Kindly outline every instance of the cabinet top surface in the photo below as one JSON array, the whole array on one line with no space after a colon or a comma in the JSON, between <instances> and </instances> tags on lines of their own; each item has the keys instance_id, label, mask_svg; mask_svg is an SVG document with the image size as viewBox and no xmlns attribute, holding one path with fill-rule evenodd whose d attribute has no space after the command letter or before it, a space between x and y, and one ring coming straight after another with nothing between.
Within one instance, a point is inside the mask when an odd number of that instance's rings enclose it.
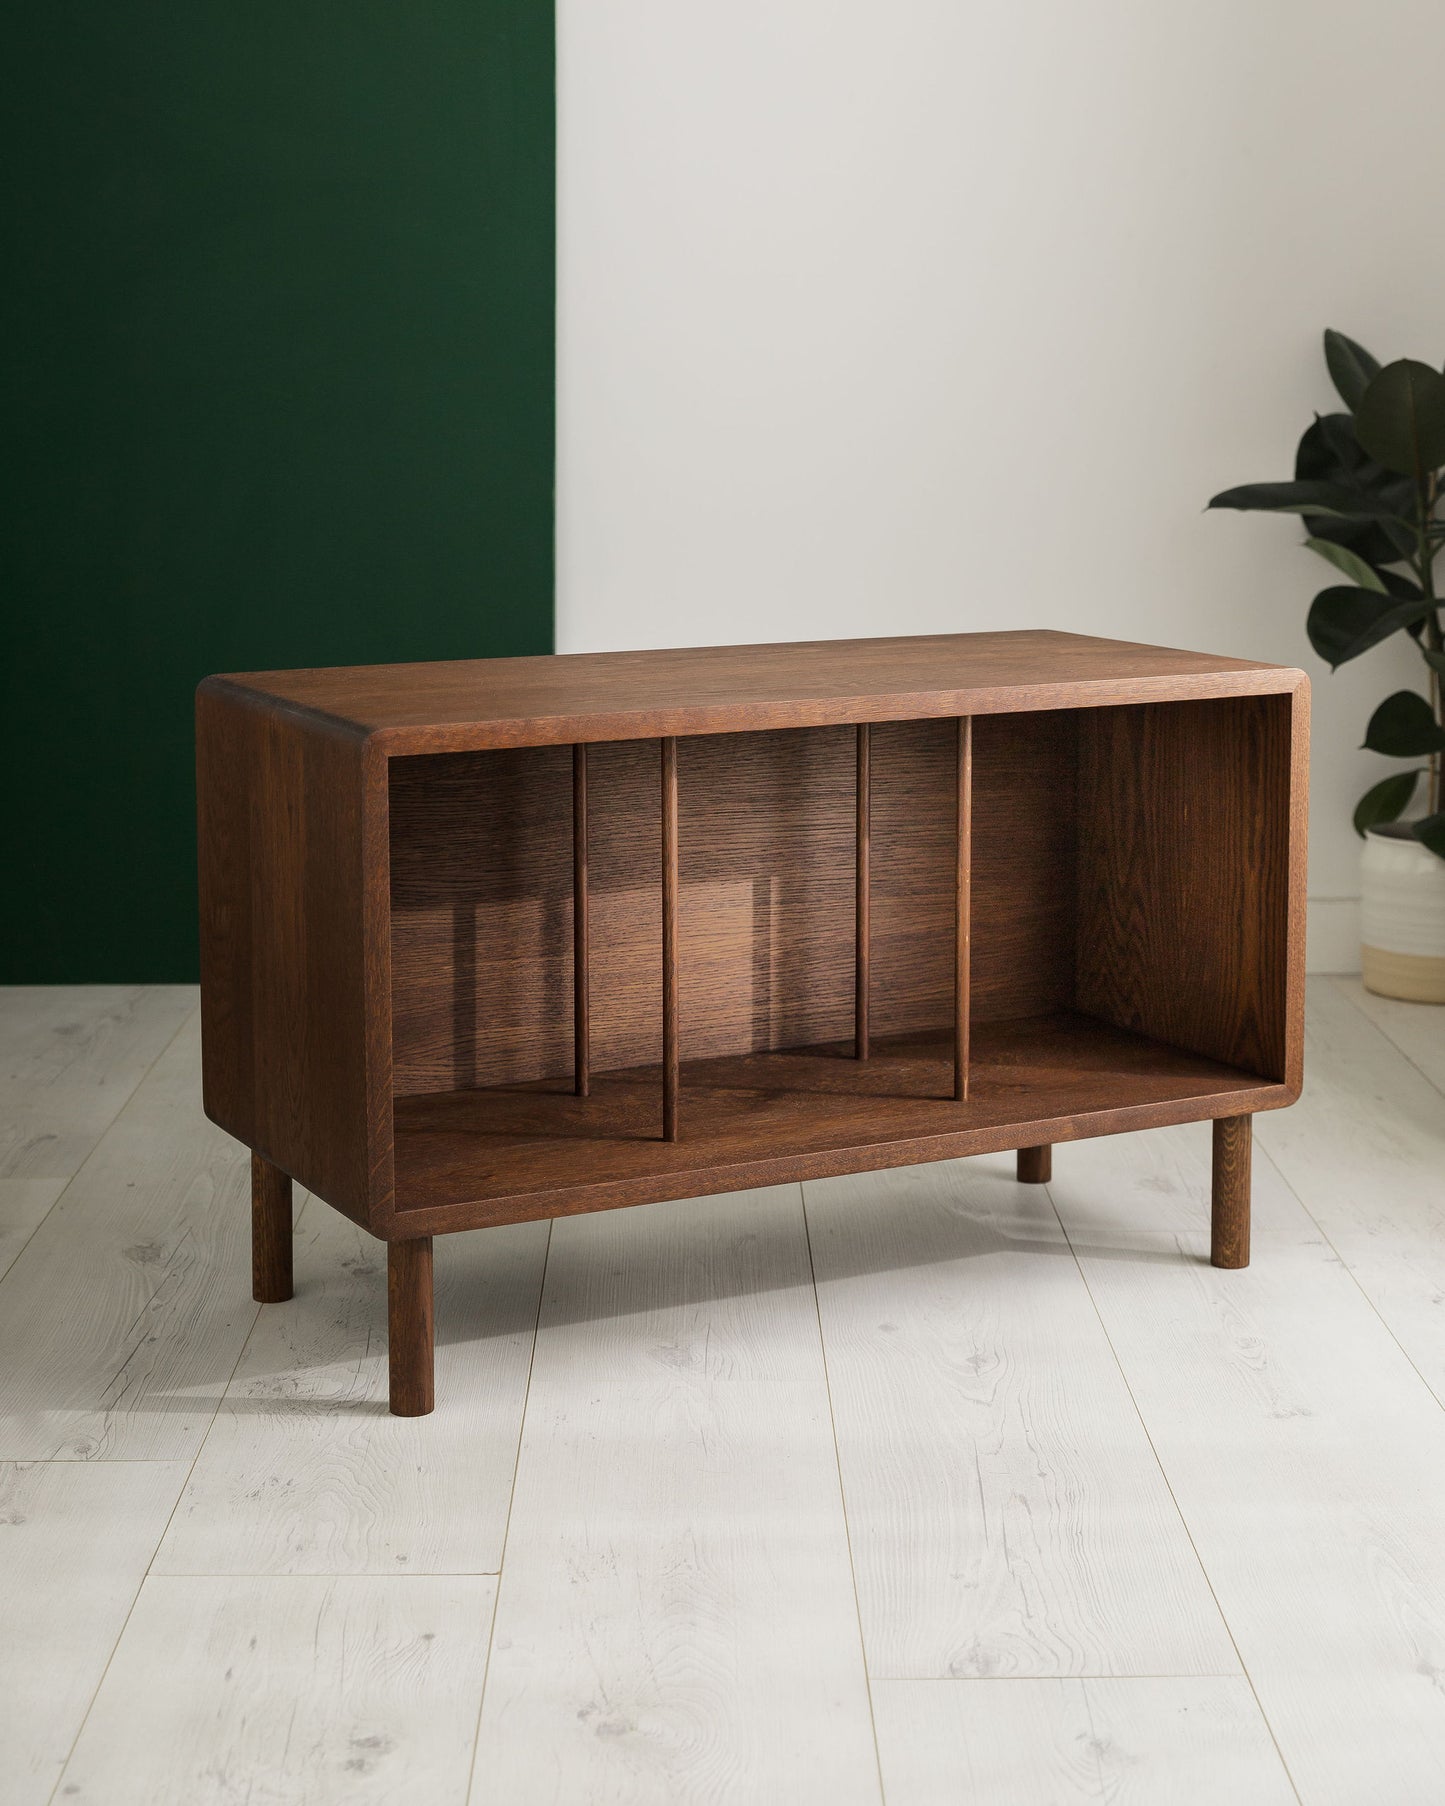
<instances>
[{"instance_id":1,"label":"cabinet top surface","mask_svg":"<svg viewBox=\"0 0 1445 1806\"><path fill-rule=\"evenodd\" d=\"M250 673L207 678L200 692L292 714L377 743L389 754L437 752L857 722L1124 704L1292 691L1307 682L1297 669L1048 630L1018 631L564 655Z\"/></svg>"}]
</instances>

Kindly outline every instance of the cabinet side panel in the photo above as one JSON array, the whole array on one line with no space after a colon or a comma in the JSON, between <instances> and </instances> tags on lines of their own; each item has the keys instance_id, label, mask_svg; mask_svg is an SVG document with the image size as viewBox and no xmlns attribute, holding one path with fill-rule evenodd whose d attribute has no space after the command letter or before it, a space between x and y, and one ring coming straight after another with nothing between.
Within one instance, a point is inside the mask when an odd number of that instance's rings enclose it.
<instances>
[{"instance_id":1,"label":"cabinet side panel","mask_svg":"<svg viewBox=\"0 0 1445 1806\"><path fill-rule=\"evenodd\" d=\"M205 1113L246 1145L257 1146L252 978L252 871L250 775L259 722L256 716L201 686L196 698L196 770L203 1095Z\"/></svg>"},{"instance_id":2,"label":"cabinet side panel","mask_svg":"<svg viewBox=\"0 0 1445 1806\"><path fill-rule=\"evenodd\" d=\"M309 725L203 687L196 701L204 1103L211 1119L358 1222L369 1223L387 1203L390 1187L389 988L385 929L385 762L352 736Z\"/></svg>"},{"instance_id":3,"label":"cabinet side panel","mask_svg":"<svg viewBox=\"0 0 1445 1806\"><path fill-rule=\"evenodd\" d=\"M1285 1011L1285 1082L1298 1097L1303 1081L1306 957L1311 690L1306 680L1290 695L1290 763L1287 991Z\"/></svg>"},{"instance_id":4,"label":"cabinet side panel","mask_svg":"<svg viewBox=\"0 0 1445 1806\"><path fill-rule=\"evenodd\" d=\"M1279 695L1083 711L1080 715L1077 990L1079 1008L1103 1019L1276 1080L1286 1080L1293 1065L1291 1002L1297 951L1291 931L1291 696Z\"/></svg>"}]
</instances>

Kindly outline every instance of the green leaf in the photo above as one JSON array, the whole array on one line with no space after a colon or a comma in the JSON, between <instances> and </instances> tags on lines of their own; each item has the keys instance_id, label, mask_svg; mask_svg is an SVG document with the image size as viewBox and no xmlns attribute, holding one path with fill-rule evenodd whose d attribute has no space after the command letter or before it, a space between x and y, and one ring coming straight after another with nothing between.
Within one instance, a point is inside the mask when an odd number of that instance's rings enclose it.
<instances>
[{"instance_id":1,"label":"green leaf","mask_svg":"<svg viewBox=\"0 0 1445 1806\"><path fill-rule=\"evenodd\" d=\"M1356 408L1369 380L1381 369L1378 361L1354 341L1331 328L1324 332L1324 354L1329 373L1342 400L1350 410Z\"/></svg>"},{"instance_id":2,"label":"green leaf","mask_svg":"<svg viewBox=\"0 0 1445 1806\"><path fill-rule=\"evenodd\" d=\"M1338 471L1349 481L1359 486L1357 479L1362 472L1368 471L1373 479L1382 484L1398 480L1371 458L1360 443L1353 416L1347 413L1333 413L1314 416L1322 452L1330 467L1319 473L1328 477Z\"/></svg>"},{"instance_id":3,"label":"green leaf","mask_svg":"<svg viewBox=\"0 0 1445 1806\"><path fill-rule=\"evenodd\" d=\"M1240 485L1212 497L1207 507L1259 511L1336 515L1354 519L1383 520L1394 518L1393 508L1361 491L1329 481L1296 481Z\"/></svg>"},{"instance_id":4,"label":"green leaf","mask_svg":"<svg viewBox=\"0 0 1445 1806\"><path fill-rule=\"evenodd\" d=\"M1367 829L1397 820L1412 798L1415 791L1420 773L1418 769L1392 775L1374 786L1362 796L1354 811L1353 822L1356 833L1363 838Z\"/></svg>"},{"instance_id":5,"label":"green leaf","mask_svg":"<svg viewBox=\"0 0 1445 1806\"><path fill-rule=\"evenodd\" d=\"M1420 819L1411 825L1414 837L1440 858L1445 859L1445 811Z\"/></svg>"},{"instance_id":6,"label":"green leaf","mask_svg":"<svg viewBox=\"0 0 1445 1806\"><path fill-rule=\"evenodd\" d=\"M1350 578L1359 587L1381 594L1386 594L1386 587L1382 578L1366 560L1347 547L1326 539L1312 536L1305 541L1307 547Z\"/></svg>"},{"instance_id":7,"label":"green leaf","mask_svg":"<svg viewBox=\"0 0 1445 1806\"><path fill-rule=\"evenodd\" d=\"M1414 527L1404 519L1393 518L1380 523L1381 530L1392 543L1394 560L1398 562L1408 561L1416 552L1417 538Z\"/></svg>"},{"instance_id":8,"label":"green leaf","mask_svg":"<svg viewBox=\"0 0 1445 1806\"><path fill-rule=\"evenodd\" d=\"M1385 470L1363 451L1350 414L1317 415L1300 439L1296 453L1294 473L1295 479L1339 482L1366 493L1392 507L1397 514L1412 517L1417 498L1413 482ZM1340 516L1305 516L1306 530L1315 537L1345 546L1376 566L1388 565L1413 550L1413 535L1395 523L1388 529L1377 522L1350 520ZM1396 538L1404 533L1403 546Z\"/></svg>"},{"instance_id":9,"label":"green leaf","mask_svg":"<svg viewBox=\"0 0 1445 1806\"><path fill-rule=\"evenodd\" d=\"M1313 648L1336 669L1402 629L1424 618L1429 605L1419 600L1397 601L1368 589L1337 585L1318 593L1308 614L1307 631Z\"/></svg>"},{"instance_id":10,"label":"green leaf","mask_svg":"<svg viewBox=\"0 0 1445 1806\"><path fill-rule=\"evenodd\" d=\"M1365 748L1396 757L1412 757L1431 754L1445 749L1445 731L1436 722L1428 702L1416 692L1398 691L1382 702L1371 717L1363 744Z\"/></svg>"},{"instance_id":11,"label":"green leaf","mask_svg":"<svg viewBox=\"0 0 1445 1806\"><path fill-rule=\"evenodd\" d=\"M1445 652L1438 652L1422 647L1422 655L1429 666L1440 673L1445 674Z\"/></svg>"},{"instance_id":12,"label":"green leaf","mask_svg":"<svg viewBox=\"0 0 1445 1806\"><path fill-rule=\"evenodd\" d=\"M1375 460L1387 468L1413 477L1420 484L1429 472L1445 464L1445 376L1425 364L1403 358L1382 368L1369 382L1355 409L1355 426L1361 445Z\"/></svg>"}]
</instances>

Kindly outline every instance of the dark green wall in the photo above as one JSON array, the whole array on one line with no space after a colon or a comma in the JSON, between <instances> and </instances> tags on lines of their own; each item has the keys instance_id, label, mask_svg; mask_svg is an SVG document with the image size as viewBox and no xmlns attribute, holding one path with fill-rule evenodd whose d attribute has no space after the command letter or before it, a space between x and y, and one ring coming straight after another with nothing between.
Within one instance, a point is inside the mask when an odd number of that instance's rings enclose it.
<instances>
[{"instance_id":1,"label":"dark green wall","mask_svg":"<svg viewBox=\"0 0 1445 1806\"><path fill-rule=\"evenodd\" d=\"M6 30L11 248L3 285L7 460L1 688L6 857L0 892L0 981L179 980L196 975L191 692L209 671L552 650L554 108L552 7L537 0L177 0L170 5L65 0L15 9Z\"/></svg>"}]
</instances>

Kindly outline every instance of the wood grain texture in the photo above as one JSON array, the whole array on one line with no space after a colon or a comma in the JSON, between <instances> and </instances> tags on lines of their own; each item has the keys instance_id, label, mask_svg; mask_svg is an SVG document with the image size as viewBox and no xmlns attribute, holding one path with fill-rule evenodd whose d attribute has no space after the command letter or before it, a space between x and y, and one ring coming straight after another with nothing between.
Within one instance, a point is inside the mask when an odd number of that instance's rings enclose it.
<instances>
[{"instance_id":1,"label":"wood grain texture","mask_svg":"<svg viewBox=\"0 0 1445 1806\"><path fill-rule=\"evenodd\" d=\"M1229 1800L1252 1806L1297 1806L1297 1797L1245 1676L1216 1677L930 1682L881 1681L871 1693L887 1798L907 1806L1136 1806L1217 1806Z\"/></svg>"},{"instance_id":2,"label":"wood grain texture","mask_svg":"<svg viewBox=\"0 0 1445 1806\"><path fill-rule=\"evenodd\" d=\"M446 1239L435 1249L437 1412L423 1421L388 1415L386 1264L382 1245L327 1206L314 1201L302 1212L297 1229L298 1298L293 1305L262 1312L197 1461L155 1563L155 1572L181 1574L495 1573L500 1566L548 1235L545 1223Z\"/></svg>"},{"instance_id":3,"label":"wood grain texture","mask_svg":"<svg viewBox=\"0 0 1445 1806\"><path fill-rule=\"evenodd\" d=\"M207 1115L240 1140L361 1223L390 1192L390 1010L385 757L354 735L259 706L210 681L196 695L204 1099Z\"/></svg>"},{"instance_id":4,"label":"wood grain texture","mask_svg":"<svg viewBox=\"0 0 1445 1806\"><path fill-rule=\"evenodd\" d=\"M429 1415L435 1407L434 1359L434 1302L433 1249L431 1237L424 1236L387 1243L387 1267L389 1396L391 1413L402 1418Z\"/></svg>"},{"instance_id":5,"label":"wood grain texture","mask_svg":"<svg viewBox=\"0 0 1445 1806\"><path fill-rule=\"evenodd\" d=\"M163 1053L0 1283L0 1459L190 1459L203 1438L258 1310L249 1295L249 1169L244 1152L200 1113L199 1019L194 1015Z\"/></svg>"},{"instance_id":6,"label":"wood grain texture","mask_svg":"<svg viewBox=\"0 0 1445 1806\"><path fill-rule=\"evenodd\" d=\"M257 1154L251 1156L252 1242L252 1299L264 1303L289 1301L293 1294L293 1200L291 1178Z\"/></svg>"},{"instance_id":7,"label":"wood grain texture","mask_svg":"<svg viewBox=\"0 0 1445 1806\"><path fill-rule=\"evenodd\" d=\"M571 1075L573 1058L566 946L571 937L567 754L547 748L458 758L395 760L391 780L395 1083L398 1096ZM679 745L679 780L687 802L680 834L680 1005L689 1059L856 1035L856 747L852 730L692 739ZM1048 713L975 723L971 1013L984 1022L1069 1006L1073 997L1074 722ZM882 1036L953 1024L956 732L949 722L887 723L871 729L872 1031ZM588 761L593 1070L616 1070L661 1058L657 756L640 744L593 747Z\"/></svg>"},{"instance_id":8,"label":"wood grain texture","mask_svg":"<svg viewBox=\"0 0 1445 1806\"><path fill-rule=\"evenodd\" d=\"M891 1116L879 1091L845 1131L838 1084L821 1110L798 1082L752 1067L707 1072L699 1128L711 1157L675 1164L681 1091L709 1060L730 1060L945 1031L954 1045L945 1098L967 1105L971 1039L992 1025L1079 1011L1263 1080L1234 1110L1273 1108L1298 1089L1306 685L1297 672L1062 635L1013 634L531 661L295 674L285 682L209 679L198 692L207 1110L255 1151L389 1241L552 1210L591 1208L1137 1127L1146 1096L1031 1098L1038 1071L1014 1073L1014 1135L997 1141L998 1116L920 1122L907 1074ZM636 1152L638 1079L659 1062L663 1155ZM1167 1056L1153 1122L1179 1120L1192 1079ZM562 1076L584 1111L560 1116L534 1090ZM575 1175L586 1133L599 1132L594 1174ZM1220 1114L1218 1086L1193 1097L1195 1115ZM661 798L650 744L662 747Z\"/></svg>"},{"instance_id":9,"label":"wood grain texture","mask_svg":"<svg viewBox=\"0 0 1445 1806\"><path fill-rule=\"evenodd\" d=\"M282 705L296 715L371 737L392 754L437 752L902 720L1291 691L1307 681L1299 671L1208 655L1044 630L1019 631L540 657L242 674L207 680L218 689Z\"/></svg>"},{"instance_id":10,"label":"wood grain texture","mask_svg":"<svg viewBox=\"0 0 1445 1806\"><path fill-rule=\"evenodd\" d=\"M869 1675L904 1678L1226 1673L1238 1668L1232 1646L1046 1193L1017 1186L1003 1167L970 1162L810 1183L804 1189Z\"/></svg>"},{"instance_id":11,"label":"wood grain texture","mask_svg":"<svg viewBox=\"0 0 1445 1806\"><path fill-rule=\"evenodd\" d=\"M1292 692L1289 699L1290 742L1289 765L1289 809L1286 918L1283 953L1285 994L1284 1077L1292 1092L1298 1097L1304 1080L1304 1017L1305 1013L1311 693L1307 682Z\"/></svg>"},{"instance_id":12,"label":"wood grain texture","mask_svg":"<svg viewBox=\"0 0 1445 1806\"><path fill-rule=\"evenodd\" d=\"M1077 832L1077 720L1064 712L974 719L972 729L972 774L970 822L970 1011L973 1023L986 1023L1075 1006L1075 873ZM944 856L951 859L954 848L944 805ZM904 834L917 829L905 820L899 824Z\"/></svg>"},{"instance_id":13,"label":"wood grain texture","mask_svg":"<svg viewBox=\"0 0 1445 1806\"><path fill-rule=\"evenodd\" d=\"M799 1187L781 1186L663 1204L553 1224L540 1352L548 1384L582 1397L593 1380L604 1376L610 1384L649 1386L661 1379L702 1384L717 1381L816 1382L822 1373L816 1306Z\"/></svg>"},{"instance_id":14,"label":"wood grain texture","mask_svg":"<svg viewBox=\"0 0 1445 1806\"><path fill-rule=\"evenodd\" d=\"M1218 1273L1208 1264L1208 1138L1193 1130L1173 1137L1175 1152L1190 1150L1190 1232L1160 1232L1154 1137L1121 1137L1105 1149L1082 1145L1050 1189L1203 1565L1301 1798L1316 1806L1431 1799L1445 1770L1445 1699L1437 1678L1445 1636L1445 1555L1439 1503L1445 1466L1445 1414L1316 1226L1287 1194L1254 1227L1263 1257L1242 1273ZM1262 1156L1256 1162L1256 1185L1284 1189Z\"/></svg>"},{"instance_id":15,"label":"wood grain texture","mask_svg":"<svg viewBox=\"0 0 1445 1806\"><path fill-rule=\"evenodd\" d=\"M1047 1184L1052 1176L1052 1145L1044 1145L1017 1149L1016 1174L1018 1182L1032 1184Z\"/></svg>"},{"instance_id":16,"label":"wood grain texture","mask_svg":"<svg viewBox=\"0 0 1445 1806\"><path fill-rule=\"evenodd\" d=\"M47 1806L66 1760L185 1478L185 1462L58 1462L26 1464L0 1463L0 1721L0 1802L5 1806ZM117 1063L124 1071L124 1049L117 1047Z\"/></svg>"},{"instance_id":17,"label":"wood grain texture","mask_svg":"<svg viewBox=\"0 0 1445 1806\"><path fill-rule=\"evenodd\" d=\"M1292 936L1297 895L1295 858L1303 833L1303 799L1297 790L1289 697L1090 711L1079 716L1078 1007L1113 1022L1284 1082L1297 1070L1301 1015L1290 984L1298 959Z\"/></svg>"},{"instance_id":18,"label":"wood grain texture","mask_svg":"<svg viewBox=\"0 0 1445 1806\"><path fill-rule=\"evenodd\" d=\"M970 1100L954 1101L951 1033L879 1041L867 1063L853 1060L851 1042L731 1059L685 1062L682 1081L688 1098L688 1133L677 1145L657 1140L657 1068L597 1075L589 1100L576 1100L567 1081L397 1100L398 1226L428 1233L967 1155L1277 1106L1289 1100L1285 1088L1081 1017L1061 1015L974 1026Z\"/></svg>"},{"instance_id":19,"label":"wood grain texture","mask_svg":"<svg viewBox=\"0 0 1445 1806\"><path fill-rule=\"evenodd\" d=\"M1211 1233L1211 1265L1229 1270L1248 1266L1250 1257L1250 1219L1252 1120L1248 1115L1215 1119L1212 1128Z\"/></svg>"},{"instance_id":20,"label":"wood grain texture","mask_svg":"<svg viewBox=\"0 0 1445 1806\"><path fill-rule=\"evenodd\" d=\"M0 1276L4 1273L157 1058L198 1005L194 986L114 986L0 987Z\"/></svg>"},{"instance_id":21,"label":"wood grain texture","mask_svg":"<svg viewBox=\"0 0 1445 1806\"><path fill-rule=\"evenodd\" d=\"M723 1800L796 1802L798 1806L878 1806L878 1783L801 1206L792 1193L699 1200L555 1224L477 1752L474 1797L518 1805L585 1800L589 1806L695 1806Z\"/></svg>"},{"instance_id":22,"label":"wood grain texture","mask_svg":"<svg viewBox=\"0 0 1445 1806\"><path fill-rule=\"evenodd\" d=\"M152 1578L146 1582L64 1775L60 1796L81 1806L186 1806L245 1799L292 1806L343 1800L347 1806L466 1806L470 1752L483 1681L495 1583L487 1577L404 1578Z\"/></svg>"}]
</instances>

